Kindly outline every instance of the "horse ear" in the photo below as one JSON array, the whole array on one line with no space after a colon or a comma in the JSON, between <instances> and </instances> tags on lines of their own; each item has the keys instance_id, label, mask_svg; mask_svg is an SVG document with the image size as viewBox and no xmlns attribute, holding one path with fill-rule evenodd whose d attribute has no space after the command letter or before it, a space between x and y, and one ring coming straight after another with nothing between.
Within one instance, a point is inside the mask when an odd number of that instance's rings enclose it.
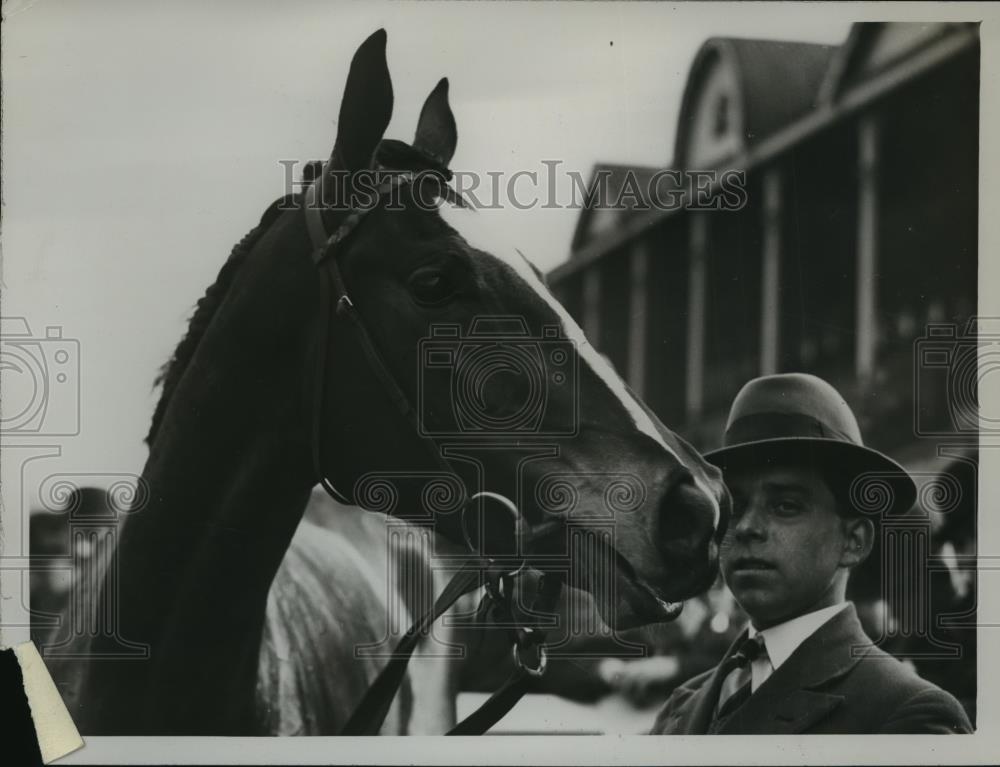
<instances>
[{"instance_id":1,"label":"horse ear","mask_svg":"<svg viewBox=\"0 0 1000 767\"><path fill-rule=\"evenodd\" d=\"M454 117L448 102L448 78L442 78L426 99L419 118L413 146L429 154L447 167L454 153L457 142L457 131Z\"/></svg>"},{"instance_id":2,"label":"horse ear","mask_svg":"<svg viewBox=\"0 0 1000 767\"><path fill-rule=\"evenodd\" d=\"M370 167L375 150L381 140L391 118L393 103L393 92L386 59L386 31L380 28L361 44L352 60L339 113L338 132L331 160L331 167L352 172Z\"/></svg>"}]
</instances>

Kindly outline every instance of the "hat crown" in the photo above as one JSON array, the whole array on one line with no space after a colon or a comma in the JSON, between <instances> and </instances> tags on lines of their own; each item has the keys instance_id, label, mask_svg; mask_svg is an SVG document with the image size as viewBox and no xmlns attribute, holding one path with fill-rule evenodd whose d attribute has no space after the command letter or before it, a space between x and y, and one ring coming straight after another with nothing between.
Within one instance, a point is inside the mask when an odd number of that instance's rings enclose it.
<instances>
[{"instance_id":1,"label":"hat crown","mask_svg":"<svg viewBox=\"0 0 1000 767\"><path fill-rule=\"evenodd\" d=\"M815 376L801 373L788 373L759 377L745 384L734 400L726 426L726 445L743 439L732 439L748 421L767 421L770 438L810 436L849 442L860 446L864 444L855 415L842 395L829 383Z\"/></svg>"},{"instance_id":2,"label":"hat crown","mask_svg":"<svg viewBox=\"0 0 1000 767\"><path fill-rule=\"evenodd\" d=\"M864 498L864 513L903 513L916 501L916 485L904 468L891 458L863 444L857 421L849 405L835 388L818 377L798 372L761 377L748 382L736 397L730 412L722 447L705 454L706 460L728 472L740 466L750 467L787 461L827 465L837 470L825 477L851 499L850 504L861 503L855 499L854 482L863 475L874 474L881 485L888 485L890 490L885 496L885 503L876 510Z\"/></svg>"}]
</instances>

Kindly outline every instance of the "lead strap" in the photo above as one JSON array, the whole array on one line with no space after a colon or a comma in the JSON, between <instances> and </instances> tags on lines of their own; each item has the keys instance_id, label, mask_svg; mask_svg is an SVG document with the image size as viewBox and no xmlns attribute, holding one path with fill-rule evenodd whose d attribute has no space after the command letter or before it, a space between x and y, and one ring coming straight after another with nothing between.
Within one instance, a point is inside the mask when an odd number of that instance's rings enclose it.
<instances>
[{"instance_id":1,"label":"lead strap","mask_svg":"<svg viewBox=\"0 0 1000 767\"><path fill-rule=\"evenodd\" d=\"M546 631L536 628L522 628L517 630L517 638L513 648L515 663L515 671L495 693L475 711L450 730L446 735L455 736L482 735L498 722L520 701L523 696L534 688L539 678L544 674L546 662L545 645ZM531 612L536 613L553 613L563 587L564 579L562 573L544 573ZM538 666L531 666L524 664L519 653L522 648L531 646L538 654Z\"/></svg>"},{"instance_id":2,"label":"lead strap","mask_svg":"<svg viewBox=\"0 0 1000 767\"><path fill-rule=\"evenodd\" d=\"M378 735L394 698L402 682L411 656L434 622L462 596L478 588L480 584L480 573L485 564L483 560L473 558L467 561L447 585L430 610L416 620L408 631L397 644L389 661L372 684L339 735Z\"/></svg>"}]
</instances>

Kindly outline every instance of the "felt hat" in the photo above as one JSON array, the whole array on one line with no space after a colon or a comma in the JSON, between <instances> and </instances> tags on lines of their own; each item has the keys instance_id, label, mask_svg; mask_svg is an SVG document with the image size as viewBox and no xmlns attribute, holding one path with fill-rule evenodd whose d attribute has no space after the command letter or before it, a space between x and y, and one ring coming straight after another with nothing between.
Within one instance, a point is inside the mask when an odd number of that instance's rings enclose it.
<instances>
[{"instance_id":1,"label":"felt hat","mask_svg":"<svg viewBox=\"0 0 1000 767\"><path fill-rule=\"evenodd\" d=\"M798 373L762 376L748 382L736 396L730 411L721 448L705 454L706 460L726 471L736 467L759 466L789 462L814 464L826 477L835 477L834 494L850 499L855 511L907 512L916 499L916 487L912 478L900 464L882 453L864 445L856 417L848 404L834 387L816 376Z\"/></svg>"}]
</instances>

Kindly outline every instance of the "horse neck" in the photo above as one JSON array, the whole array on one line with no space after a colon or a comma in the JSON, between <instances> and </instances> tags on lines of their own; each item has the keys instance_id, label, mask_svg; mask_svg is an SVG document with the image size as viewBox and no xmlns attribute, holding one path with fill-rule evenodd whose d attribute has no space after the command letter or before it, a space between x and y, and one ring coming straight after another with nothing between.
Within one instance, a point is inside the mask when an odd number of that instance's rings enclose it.
<instances>
[{"instance_id":1,"label":"horse neck","mask_svg":"<svg viewBox=\"0 0 1000 767\"><path fill-rule=\"evenodd\" d=\"M105 704L83 697L115 731L233 734L253 732L252 708L260 639L268 590L301 517L312 482L303 377L308 371L306 351L312 322L316 322L314 273L283 263L280 276L234 284L233 290L244 294L228 299L209 327L173 397L143 473L149 492L149 504L131 515L121 531L117 548L119 632L126 640L150 645L148 661L94 662L89 694Z\"/></svg>"}]
</instances>

